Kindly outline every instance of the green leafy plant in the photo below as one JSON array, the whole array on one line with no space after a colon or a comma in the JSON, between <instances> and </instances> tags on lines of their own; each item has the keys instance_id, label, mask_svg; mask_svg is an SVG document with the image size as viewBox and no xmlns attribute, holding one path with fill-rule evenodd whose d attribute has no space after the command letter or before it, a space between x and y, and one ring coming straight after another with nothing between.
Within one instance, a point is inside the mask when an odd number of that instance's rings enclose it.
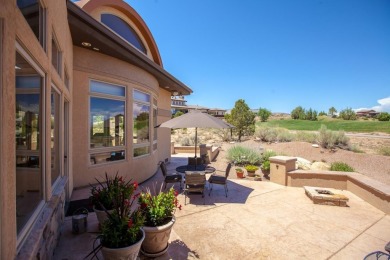
<instances>
[{"instance_id":1,"label":"green leafy plant","mask_svg":"<svg viewBox=\"0 0 390 260\"><path fill-rule=\"evenodd\" d=\"M264 170L266 171L270 170L270 161L268 160L263 162L261 167L263 171Z\"/></svg>"},{"instance_id":2,"label":"green leafy plant","mask_svg":"<svg viewBox=\"0 0 390 260\"><path fill-rule=\"evenodd\" d=\"M349 172L353 172L355 171L354 168L353 168L347 164L343 162L335 162L331 164L331 166L330 170L333 171L338 171Z\"/></svg>"},{"instance_id":3,"label":"green leafy plant","mask_svg":"<svg viewBox=\"0 0 390 260\"><path fill-rule=\"evenodd\" d=\"M227 122L235 126L233 130L237 135L238 136L238 140L241 141L242 136L248 135L247 136L253 135L253 134L255 130L255 115L250 109L243 99L240 99L235 102L235 107L232 109L230 114L225 114L225 118Z\"/></svg>"},{"instance_id":4,"label":"green leafy plant","mask_svg":"<svg viewBox=\"0 0 390 260\"><path fill-rule=\"evenodd\" d=\"M269 110L265 108L259 108L258 112L258 116L260 117L261 122L263 122L267 121L270 116L271 116L272 112Z\"/></svg>"},{"instance_id":5,"label":"green leafy plant","mask_svg":"<svg viewBox=\"0 0 390 260\"><path fill-rule=\"evenodd\" d=\"M111 210L115 208L115 204L121 203L118 201L116 201L122 192L124 196L129 197L133 191L131 188L132 184L131 181L125 182L121 176L118 176L118 172L114 177L110 177L106 172L105 175L105 180L106 181L102 182L97 179L98 185L95 186L91 185L91 194L90 199L94 207L99 210Z\"/></svg>"},{"instance_id":6,"label":"green leafy plant","mask_svg":"<svg viewBox=\"0 0 390 260\"><path fill-rule=\"evenodd\" d=\"M172 218L177 208L181 209L177 198L178 192L172 188L165 192L161 190L154 196L149 189L141 193L138 200L142 213L145 218L145 225L154 227L162 225L168 223Z\"/></svg>"},{"instance_id":7,"label":"green leafy plant","mask_svg":"<svg viewBox=\"0 0 390 260\"><path fill-rule=\"evenodd\" d=\"M144 224L144 217L137 203L139 193L135 194L135 193L138 188L137 182L125 181L123 177L119 177L118 174L113 178L108 177L106 173L107 186L101 186L109 190L110 197L112 201L113 209L112 213L108 212L107 209L103 208L105 211L108 217L101 226L101 234L98 235L97 239L100 239L100 245L91 252L86 258L91 255L96 256L97 252L103 247L112 248L120 248L130 246L139 241L142 237L142 233L141 228Z\"/></svg>"},{"instance_id":8,"label":"green leafy plant","mask_svg":"<svg viewBox=\"0 0 390 260\"><path fill-rule=\"evenodd\" d=\"M235 171L239 173L243 173L244 172L242 168L236 168Z\"/></svg>"},{"instance_id":9,"label":"green leafy plant","mask_svg":"<svg viewBox=\"0 0 390 260\"><path fill-rule=\"evenodd\" d=\"M244 167L246 168L245 169L250 172L253 172L258 170L260 168L258 166L252 165L248 165Z\"/></svg>"}]
</instances>

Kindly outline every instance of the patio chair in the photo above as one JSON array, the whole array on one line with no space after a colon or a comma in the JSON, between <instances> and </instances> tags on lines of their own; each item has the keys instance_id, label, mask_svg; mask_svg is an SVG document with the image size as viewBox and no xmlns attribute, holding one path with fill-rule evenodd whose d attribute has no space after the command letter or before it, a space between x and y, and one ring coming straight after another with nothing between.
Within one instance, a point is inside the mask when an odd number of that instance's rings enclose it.
<instances>
[{"instance_id":1,"label":"patio chair","mask_svg":"<svg viewBox=\"0 0 390 260\"><path fill-rule=\"evenodd\" d=\"M203 199L204 197L204 192L206 184L206 177L205 172L199 171L186 171L185 174L185 186L184 190L185 200L185 206L186 204L186 199L188 195L188 193L201 193Z\"/></svg>"},{"instance_id":2,"label":"patio chair","mask_svg":"<svg viewBox=\"0 0 390 260\"><path fill-rule=\"evenodd\" d=\"M164 177L164 182L165 184L164 189L166 189L167 183L174 183L179 182L180 184L180 189L182 189L182 180L183 178L181 174L172 174L168 175L167 168L166 169L166 164L162 161L160 161L159 164L162 173Z\"/></svg>"},{"instance_id":3,"label":"patio chair","mask_svg":"<svg viewBox=\"0 0 390 260\"><path fill-rule=\"evenodd\" d=\"M210 185L209 196L210 196L212 189L214 184L220 185L224 185L225 193L226 198L228 195L227 179L229 175L231 168L231 163L229 163L225 171L225 175L224 176L218 175L214 175L216 174L211 175L208 181Z\"/></svg>"}]
</instances>

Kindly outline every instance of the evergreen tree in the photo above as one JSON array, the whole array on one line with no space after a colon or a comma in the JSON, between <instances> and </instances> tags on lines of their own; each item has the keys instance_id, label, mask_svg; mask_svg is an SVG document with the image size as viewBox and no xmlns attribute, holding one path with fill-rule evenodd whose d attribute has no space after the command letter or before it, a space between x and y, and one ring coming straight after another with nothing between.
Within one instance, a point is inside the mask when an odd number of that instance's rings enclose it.
<instances>
[{"instance_id":1,"label":"evergreen tree","mask_svg":"<svg viewBox=\"0 0 390 260\"><path fill-rule=\"evenodd\" d=\"M226 114L224 118L228 121L227 122L235 126L234 131L238 136L238 140L241 141L241 137L245 135L251 135L254 133L255 129L255 115L250 109L243 99L240 99L235 103L235 107L231 110L231 114Z\"/></svg>"}]
</instances>

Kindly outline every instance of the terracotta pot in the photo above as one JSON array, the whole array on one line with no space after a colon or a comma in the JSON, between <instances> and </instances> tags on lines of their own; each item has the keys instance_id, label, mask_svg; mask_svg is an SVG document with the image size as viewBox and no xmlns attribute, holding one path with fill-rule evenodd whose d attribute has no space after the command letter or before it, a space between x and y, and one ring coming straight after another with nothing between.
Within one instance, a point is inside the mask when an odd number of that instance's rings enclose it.
<instances>
[{"instance_id":1,"label":"terracotta pot","mask_svg":"<svg viewBox=\"0 0 390 260\"><path fill-rule=\"evenodd\" d=\"M244 178L244 172L240 172L236 171L236 174L238 178Z\"/></svg>"},{"instance_id":2,"label":"terracotta pot","mask_svg":"<svg viewBox=\"0 0 390 260\"><path fill-rule=\"evenodd\" d=\"M94 207L93 208L93 209L96 214L98 221L100 225L101 226L106 219L108 219L107 213L103 210L99 210ZM113 210L108 210L109 213L113 213L115 211Z\"/></svg>"},{"instance_id":3,"label":"terracotta pot","mask_svg":"<svg viewBox=\"0 0 390 260\"><path fill-rule=\"evenodd\" d=\"M169 246L168 242L172 228L175 222L175 217L173 217L171 221L165 225L154 227L146 226L142 227L145 232L145 239L142 245L141 251L144 255L153 258L162 255L167 251Z\"/></svg>"},{"instance_id":4,"label":"terracotta pot","mask_svg":"<svg viewBox=\"0 0 390 260\"><path fill-rule=\"evenodd\" d=\"M144 241L145 237L145 232L141 229L142 234L142 238L136 243L130 246L121 248L112 248L102 247L101 251L104 258L104 259L109 260L116 260L121 259L132 260L136 260L138 257L139 252L143 241Z\"/></svg>"},{"instance_id":5,"label":"terracotta pot","mask_svg":"<svg viewBox=\"0 0 390 260\"><path fill-rule=\"evenodd\" d=\"M262 171L264 178L269 179L270 170L263 170L262 168Z\"/></svg>"}]
</instances>

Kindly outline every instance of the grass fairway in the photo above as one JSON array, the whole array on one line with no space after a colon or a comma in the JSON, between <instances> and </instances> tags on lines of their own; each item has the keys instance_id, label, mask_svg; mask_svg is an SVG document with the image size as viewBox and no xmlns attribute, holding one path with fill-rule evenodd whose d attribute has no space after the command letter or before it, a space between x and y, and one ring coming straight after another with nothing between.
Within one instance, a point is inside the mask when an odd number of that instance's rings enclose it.
<instances>
[{"instance_id":1,"label":"grass fairway","mask_svg":"<svg viewBox=\"0 0 390 260\"><path fill-rule=\"evenodd\" d=\"M364 120L360 121L333 119L324 118L320 118L319 121L297 120L290 119L278 120L271 120L268 122L258 122L257 125L260 126L264 126L279 127L286 128L290 130L297 130L316 131L320 128L323 123L327 128L333 130L343 130L347 132L357 132L364 133L377 132L390 133L390 121L383 122L379 121L366 121Z\"/></svg>"}]
</instances>

